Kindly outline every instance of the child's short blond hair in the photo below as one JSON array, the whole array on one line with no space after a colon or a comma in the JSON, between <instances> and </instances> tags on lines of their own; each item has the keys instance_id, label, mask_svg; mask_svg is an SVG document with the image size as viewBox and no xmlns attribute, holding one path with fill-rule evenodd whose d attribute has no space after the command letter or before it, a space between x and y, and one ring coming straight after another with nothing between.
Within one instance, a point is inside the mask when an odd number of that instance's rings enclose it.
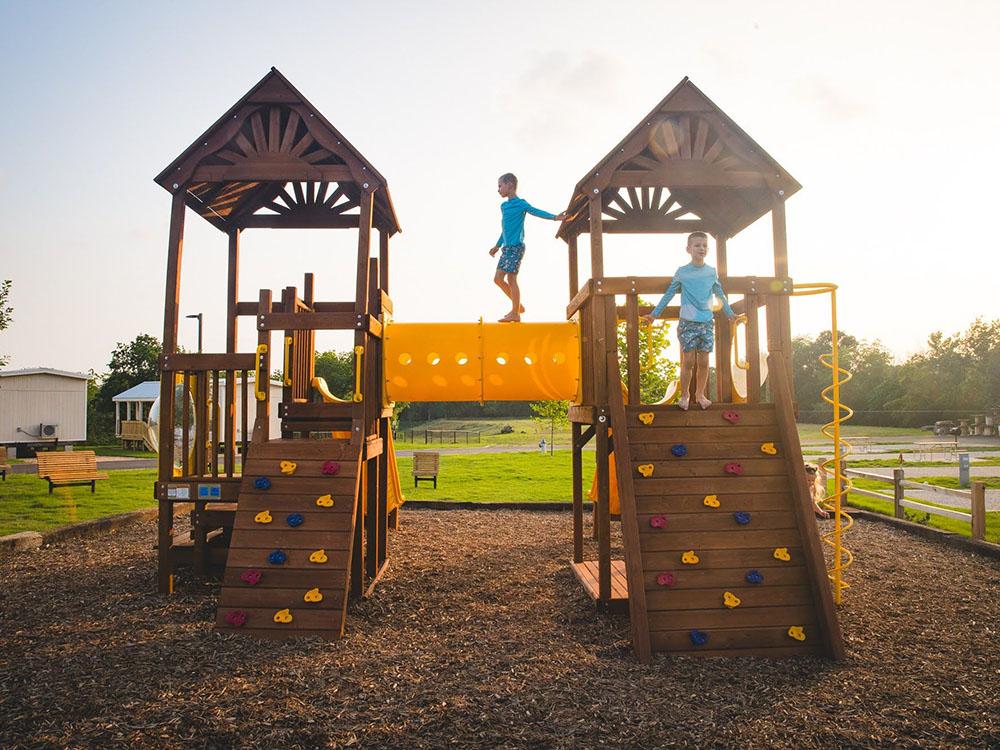
<instances>
[{"instance_id":1,"label":"child's short blond hair","mask_svg":"<svg viewBox=\"0 0 1000 750\"><path fill-rule=\"evenodd\" d=\"M688 247L694 239L708 239L707 233L700 231L696 231L689 234L687 238L687 243Z\"/></svg>"}]
</instances>

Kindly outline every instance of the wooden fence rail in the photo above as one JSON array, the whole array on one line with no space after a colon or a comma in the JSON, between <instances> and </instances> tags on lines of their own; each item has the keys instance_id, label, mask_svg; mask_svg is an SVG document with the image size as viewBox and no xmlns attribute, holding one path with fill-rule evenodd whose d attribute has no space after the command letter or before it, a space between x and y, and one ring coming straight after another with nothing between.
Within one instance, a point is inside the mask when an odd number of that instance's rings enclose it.
<instances>
[{"instance_id":1,"label":"wooden fence rail","mask_svg":"<svg viewBox=\"0 0 1000 750\"><path fill-rule=\"evenodd\" d=\"M905 479L904 469L894 469L892 478L877 474L846 468L842 471L846 476L855 477L892 485L892 494L852 487L851 493L892 502L895 518L904 518L904 507L933 515L951 518L970 523L972 540L984 541L986 525L985 496L985 483L972 481L970 490L957 490ZM969 511L938 507L904 498L904 488L918 489L967 500L969 504Z\"/></svg>"}]
</instances>

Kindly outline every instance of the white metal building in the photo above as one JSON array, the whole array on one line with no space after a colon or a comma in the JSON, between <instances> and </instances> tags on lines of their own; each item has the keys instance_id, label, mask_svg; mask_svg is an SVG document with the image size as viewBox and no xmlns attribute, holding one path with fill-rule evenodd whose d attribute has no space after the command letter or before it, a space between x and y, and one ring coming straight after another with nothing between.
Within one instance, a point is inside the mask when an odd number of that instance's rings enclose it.
<instances>
[{"instance_id":1,"label":"white metal building","mask_svg":"<svg viewBox=\"0 0 1000 750\"><path fill-rule=\"evenodd\" d=\"M63 371L49 368L32 368L16 370L0 371L0 445L63 443L82 442L86 440L87 426L87 383L90 378L89 374Z\"/></svg>"}]
</instances>

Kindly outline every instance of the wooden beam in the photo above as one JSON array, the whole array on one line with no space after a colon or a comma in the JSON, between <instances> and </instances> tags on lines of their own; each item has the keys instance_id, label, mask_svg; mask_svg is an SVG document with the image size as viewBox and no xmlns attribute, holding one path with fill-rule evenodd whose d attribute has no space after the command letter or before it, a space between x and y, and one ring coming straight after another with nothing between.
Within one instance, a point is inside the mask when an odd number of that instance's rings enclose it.
<instances>
[{"instance_id":1,"label":"wooden beam","mask_svg":"<svg viewBox=\"0 0 1000 750\"><path fill-rule=\"evenodd\" d=\"M368 369L371 365L372 352L368 350L368 339L366 326L361 326L361 321L369 319L369 293L371 237L374 198L372 190L364 190L360 196L360 216L358 240L356 274L355 316L359 324L355 332L355 348L363 348L361 383L366 384ZM364 393L364 401L354 404L351 440L352 444L359 444L361 439L367 432L366 416L367 408L365 400L373 398L373 393Z\"/></svg>"},{"instance_id":2,"label":"wooden beam","mask_svg":"<svg viewBox=\"0 0 1000 750\"><path fill-rule=\"evenodd\" d=\"M301 314L283 312L257 315L257 330L364 330L367 316L359 317L353 313L341 312L317 312L306 314Z\"/></svg>"},{"instance_id":3,"label":"wooden beam","mask_svg":"<svg viewBox=\"0 0 1000 750\"><path fill-rule=\"evenodd\" d=\"M385 228L379 230L379 288L388 295L389 289L389 243L390 233Z\"/></svg>"},{"instance_id":4,"label":"wooden beam","mask_svg":"<svg viewBox=\"0 0 1000 750\"><path fill-rule=\"evenodd\" d=\"M160 358L160 367L163 372L197 372L234 369L240 370L247 369L255 369L255 355L251 353L175 353L163 353Z\"/></svg>"},{"instance_id":5,"label":"wooden beam","mask_svg":"<svg viewBox=\"0 0 1000 750\"><path fill-rule=\"evenodd\" d=\"M604 277L603 249L602 202L600 194L591 194L589 201L589 210L591 254L591 279L598 279Z\"/></svg>"},{"instance_id":6,"label":"wooden beam","mask_svg":"<svg viewBox=\"0 0 1000 750\"><path fill-rule=\"evenodd\" d=\"M354 228L358 226L359 220L357 215L349 214L332 214L326 211L316 211L311 208L303 210L298 210L283 214L252 214L244 216L233 222L234 226L247 229L252 228L259 228L276 229L280 228L301 229L333 229Z\"/></svg>"},{"instance_id":7,"label":"wooden beam","mask_svg":"<svg viewBox=\"0 0 1000 750\"><path fill-rule=\"evenodd\" d=\"M697 188L763 188L768 186L763 174L755 172L729 172L703 161L672 159L658 169L645 171L641 170L619 170L611 176L609 187L632 187Z\"/></svg>"},{"instance_id":8,"label":"wooden beam","mask_svg":"<svg viewBox=\"0 0 1000 750\"><path fill-rule=\"evenodd\" d=\"M672 277L652 277L630 276L628 277L606 277L600 280L600 284L595 284L595 296L607 296L633 293L644 294L662 294L672 281ZM764 293L772 295L789 295L792 290L792 280L787 278L761 277L727 277L725 291L729 294L753 294Z\"/></svg>"},{"instance_id":9,"label":"wooden beam","mask_svg":"<svg viewBox=\"0 0 1000 750\"><path fill-rule=\"evenodd\" d=\"M297 160L240 163L229 165L198 166L193 172L192 180L198 182L269 181L291 182L300 181L315 181L342 182L354 180L350 170L346 165L315 165L296 159Z\"/></svg>"},{"instance_id":10,"label":"wooden beam","mask_svg":"<svg viewBox=\"0 0 1000 750\"><path fill-rule=\"evenodd\" d=\"M586 281L583 287L573 298L567 307L566 314L567 319L571 319L593 294L593 279Z\"/></svg>"},{"instance_id":11,"label":"wooden beam","mask_svg":"<svg viewBox=\"0 0 1000 750\"><path fill-rule=\"evenodd\" d=\"M709 222L699 219L670 219L652 212L640 212L635 214L628 214L626 218L604 223L604 231L609 234L679 234L700 231L711 232L715 230L715 226Z\"/></svg>"},{"instance_id":12,"label":"wooden beam","mask_svg":"<svg viewBox=\"0 0 1000 750\"><path fill-rule=\"evenodd\" d=\"M578 250L578 235L574 234L567 238L569 271L569 297L571 301L575 297L579 290ZM583 562L581 560L576 562Z\"/></svg>"}]
</instances>

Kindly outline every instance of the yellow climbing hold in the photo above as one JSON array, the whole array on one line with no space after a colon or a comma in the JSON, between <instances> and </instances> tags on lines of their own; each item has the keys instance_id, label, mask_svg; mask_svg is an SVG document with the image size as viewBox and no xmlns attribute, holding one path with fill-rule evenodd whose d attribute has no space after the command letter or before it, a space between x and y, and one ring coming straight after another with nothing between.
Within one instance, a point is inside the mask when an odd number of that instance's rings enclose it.
<instances>
[{"instance_id":1,"label":"yellow climbing hold","mask_svg":"<svg viewBox=\"0 0 1000 750\"><path fill-rule=\"evenodd\" d=\"M272 522L272 518L268 510L264 510L255 515L254 519L255 523L263 524L267 524Z\"/></svg>"},{"instance_id":2,"label":"yellow climbing hold","mask_svg":"<svg viewBox=\"0 0 1000 750\"><path fill-rule=\"evenodd\" d=\"M723 601L724 605L728 608L735 608L741 605L741 600L736 596L730 592L726 591L724 594Z\"/></svg>"},{"instance_id":3,"label":"yellow climbing hold","mask_svg":"<svg viewBox=\"0 0 1000 750\"><path fill-rule=\"evenodd\" d=\"M316 499L315 504L320 507L327 507L325 508L333 507L334 503L332 496L330 494L326 494L321 496Z\"/></svg>"},{"instance_id":4,"label":"yellow climbing hold","mask_svg":"<svg viewBox=\"0 0 1000 750\"><path fill-rule=\"evenodd\" d=\"M699 563L700 559L694 551L695 550L690 550L683 553L681 559L682 563L692 565Z\"/></svg>"},{"instance_id":5,"label":"yellow climbing hold","mask_svg":"<svg viewBox=\"0 0 1000 750\"><path fill-rule=\"evenodd\" d=\"M790 637L799 641L806 641L806 635L803 626L792 626L788 629L787 633Z\"/></svg>"},{"instance_id":6,"label":"yellow climbing hold","mask_svg":"<svg viewBox=\"0 0 1000 750\"><path fill-rule=\"evenodd\" d=\"M295 473L297 466L295 462L284 460L286 461L281 461L279 465L281 473L285 475L291 475Z\"/></svg>"},{"instance_id":7,"label":"yellow climbing hold","mask_svg":"<svg viewBox=\"0 0 1000 750\"><path fill-rule=\"evenodd\" d=\"M304 601L310 603L315 603L319 602L323 600L323 595L318 588L313 588L305 593L304 597Z\"/></svg>"},{"instance_id":8,"label":"yellow climbing hold","mask_svg":"<svg viewBox=\"0 0 1000 750\"><path fill-rule=\"evenodd\" d=\"M639 421L646 425L651 425L654 421L656 415L652 412L643 412L638 415Z\"/></svg>"},{"instance_id":9,"label":"yellow climbing hold","mask_svg":"<svg viewBox=\"0 0 1000 750\"><path fill-rule=\"evenodd\" d=\"M277 611L272 618L275 623L286 624L293 622L293 616L288 608Z\"/></svg>"},{"instance_id":10,"label":"yellow climbing hold","mask_svg":"<svg viewBox=\"0 0 1000 750\"><path fill-rule=\"evenodd\" d=\"M760 449L762 453L769 455L777 455L777 449L773 442L766 442L761 445Z\"/></svg>"},{"instance_id":11,"label":"yellow climbing hold","mask_svg":"<svg viewBox=\"0 0 1000 750\"><path fill-rule=\"evenodd\" d=\"M773 558L783 561L790 561L791 557L788 549L784 547L780 547L775 549L773 553Z\"/></svg>"},{"instance_id":12,"label":"yellow climbing hold","mask_svg":"<svg viewBox=\"0 0 1000 750\"><path fill-rule=\"evenodd\" d=\"M324 549L320 549L311 553L309 557L309 561L313 563L322 564L328 562L328 557Z\"/></svg>"},{"instance_id":13,"label":"yellow climbing hold","mask_svg":"<svg viewBox=\"0 0 1000 750\"><path fill-rule=\"evenodd\" d=\"M638 472L644 477L649 477L653 474L654 468L654 464L640 464L637 468Z\"/></svg>"},{"instance_id":14,"label":"yellow climbing hold","mask_svg":"<svg viewBox=\"0 0 1000 750\"><path fill-rule=\"evenodd\" d=\"M718 496L713 494L705 496L703 503L705 506L713 508L720 508L720 502L717 497Z\"/></svg>"}]
</instances>

